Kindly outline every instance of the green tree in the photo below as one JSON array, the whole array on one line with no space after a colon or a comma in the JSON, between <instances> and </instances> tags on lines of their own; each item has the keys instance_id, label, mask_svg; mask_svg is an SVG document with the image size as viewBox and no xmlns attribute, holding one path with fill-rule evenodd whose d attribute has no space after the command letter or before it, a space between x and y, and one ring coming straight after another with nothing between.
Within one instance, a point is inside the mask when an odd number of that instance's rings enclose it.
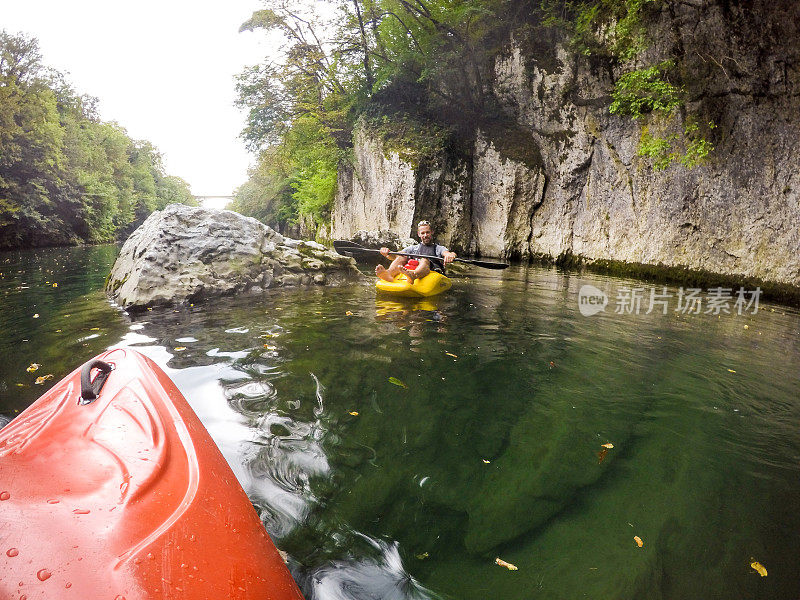
<instances>
[{"instance_id":1,"label":"green tree","mask_svg":"<svg viewBox=\"0 0 800 600\"><path fill-rule=\"evenodd\" d=\"M174 201L193 203L188 186L183 180L165 174L160 153L147 141L133 141L118 124L102 122L97 115L97 99L76 93L62 75L43 65L36 39L1 31L0 36L0 248L110 241L136 226L153 210Z\"/></svg>"}]
</instances>

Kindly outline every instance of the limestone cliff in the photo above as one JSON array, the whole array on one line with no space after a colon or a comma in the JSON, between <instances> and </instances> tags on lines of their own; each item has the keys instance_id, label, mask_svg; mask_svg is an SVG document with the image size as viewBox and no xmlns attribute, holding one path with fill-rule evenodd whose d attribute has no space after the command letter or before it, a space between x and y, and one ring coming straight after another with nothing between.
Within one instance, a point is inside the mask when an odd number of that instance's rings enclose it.
<instances>
[{"instance_id":1,"label":"limestone cliff","mask_svg":"<svg viewBox=\"0 0 800 600\"><path fill-rule=\"evenodd\" d=\"M687 110L717 124L712 136L715 149L706 164L691 170L676 164L663 171L654 170L648 158L636 154L643 131L651 122L612 115L607 108L619 67L570 53L563 41L544 42L520 30L495 59L491 92L502 112L476 125L470 149L460 153L447 152L419 162L403 160L398 152L386 148L379 135L363 125L356 134L354 164L341 168L330 236L343 239L359 229L391 229L404 236L413 232L413 223L420 218L432 218L440 232L440 241L460 251L484 255L522 258L571 254L591 259L673 266L800 286L800 4L791 0L740 2L717 0L666 1L650 26L651 50L640 59L649 63L675 56L687 82Z\"/></svg>"}]
</instances>

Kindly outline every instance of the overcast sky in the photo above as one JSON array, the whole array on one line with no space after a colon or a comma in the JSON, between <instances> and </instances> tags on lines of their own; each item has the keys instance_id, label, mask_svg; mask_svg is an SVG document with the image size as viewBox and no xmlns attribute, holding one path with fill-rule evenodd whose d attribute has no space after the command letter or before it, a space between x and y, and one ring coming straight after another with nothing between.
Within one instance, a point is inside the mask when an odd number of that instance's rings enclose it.
<instances>
[{"instance_id":1,"label":"overcast sky","mask_svg":"<svg viewBox=\"0 0 800 600\"><path fill-rule=\"evenodd\" d=\"M246 169L252 160L238 136L244 124L244 115L234 107L234 76L246 65L260 62L273 51L264 33L237 32L241 23L262 6L258 0L226 0L222 2L202 2L186 0L139 0L130 3L117 0L0 0L0 28L12 33L23 32L38 39L45 64L66 73L76 91L98 97L101 118L119 122L134 139L148 139L163 153L168 173L187 179L195 195L228 195L246 180Z\"/></svg>"}]
</instances>

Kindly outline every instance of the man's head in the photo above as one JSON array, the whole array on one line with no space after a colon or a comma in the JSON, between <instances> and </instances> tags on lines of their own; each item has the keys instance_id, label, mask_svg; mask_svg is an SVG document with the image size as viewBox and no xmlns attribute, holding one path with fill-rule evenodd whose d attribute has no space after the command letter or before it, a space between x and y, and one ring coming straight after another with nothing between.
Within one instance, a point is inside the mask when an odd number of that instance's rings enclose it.
<instances>
[{"instance_id":1,"label":"man's head","mask_svg":"<svg viewBox=\"0 0 800 600\"><path fill-rule=\"evenodd\" d=\"M430 245L433 240L433 230L431 225L429 221L425 220L419 222L418 227L418 236L421 242L426 245Z\"/></svg>"}]
</instances>

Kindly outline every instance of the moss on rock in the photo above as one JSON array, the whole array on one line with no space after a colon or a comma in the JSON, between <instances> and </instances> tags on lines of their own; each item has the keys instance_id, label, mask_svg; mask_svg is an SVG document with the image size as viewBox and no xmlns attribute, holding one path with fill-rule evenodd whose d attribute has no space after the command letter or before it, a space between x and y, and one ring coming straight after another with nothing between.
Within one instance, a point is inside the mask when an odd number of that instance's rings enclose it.
<instances>
[{"instance_id":1,"label":"moss on rock","mask_svg":"<svg viewBox=\"0 0 800 600\"><path fill-rule=\"evenodd\" d=\"M771 300L793 306L800 306L800 287L785 283L764 280L756 277L716 273L700 269L693 269L683 265L646 264L604 259L592 259L567 251L555 258L546 254L537 254L531 257L530 262L545 266L554 266L560 269L574 271L585 271L615 276L639 279L649 282L706 288L717 287L729 287L735 289L742 287L748 290L761 289L762 293L761 298Z\"/></svg>"}]
</instances>

